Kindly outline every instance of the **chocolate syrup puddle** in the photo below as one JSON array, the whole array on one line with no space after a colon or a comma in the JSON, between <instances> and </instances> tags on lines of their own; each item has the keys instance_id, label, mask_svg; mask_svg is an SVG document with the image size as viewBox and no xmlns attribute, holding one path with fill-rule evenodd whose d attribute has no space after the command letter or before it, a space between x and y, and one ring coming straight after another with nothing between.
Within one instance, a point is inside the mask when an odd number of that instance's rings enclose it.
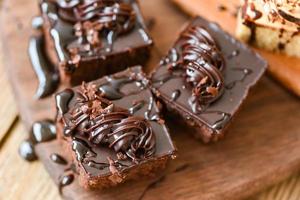
<instances>
[{"instance_id":1,"label":"chocolate syrup puddle","mask_svg":"<svg viewBox=\"0 0 300 200\"><path fill-rule=\"evenodd\" d=\"M63 187L64 187L71 184L74 180L74 175L72 174L68 174L70 175L66 175L61 178L58 185L59 193L62 194L62 191Z\"/></svg>"},{"instance_id":2,"label":"chocolate syrup puddle","mask_svg":"<svg viewBox=\"0 0 300 200\"><path fill-rule=\"evenodd\" d=\"M19 147L19 153L22 158L28 161L33 161L37 159L37 157L34 149L36 144L50 141L56 138L56 130L55 126L53 122L49 120L43 120L45 121L40 121L36 122L32 125L32 129L31 134L29 139L23 141Z\"/></svg>"},{"instance_id":3,"label":"chocolate syrup puddle","mask_svg":"<svg viewBox=\"0 0 300 200\"><path fill-rule=\"evenodd\" d=\"M229 83L224 87L229 90L233 88L234 88L237 83L242 82L246 79L246 77L252 73L252 70L251 69L243 68L236 68L232 70L242 71L243 75L242 75L241 79L235 80Z\"/></svg>"},{"instance_id":4,"label":"chocolate syrup puddle","mask_svg":"<svg viewBox=\"0 0 300 200\"><path fill-rule=\"evenodd\" d=\"M57 164L63 165L67 165L68 162L61 156L55 153L52 153L50 156L51 161Z\"/></svg>"},{"instance_id":5,"label":"chocolate syrup puddle","mask_svg":"<svg viewBox=\"0 0 300 200\"><path fill-rule=\"evenodd\" d=\"M30 59L34 70L38 79L39 83L35 96L37 98L43 98L51 94L57 89L59 82L59 76L56 70L55 69L46 58L43 51L44 49L43 39L41 35L36 37L31 37L29 42L29 46L28 50Z\"/></svg>"},{"instance_id":6,"label":"chocolate syrup puddle","mask_svg":"<svg viewBox=\"0 0 300 200\"><path fill-rule=\"evenodd\" d=\"M158 113L156 113L152 114L153 107L155 102L154 103L154 98L152 97L150 97L148 106L147 110L144 114L145 119L151 121L155 121L159 122L161 119Z\"/></svg>"}]
</instances>

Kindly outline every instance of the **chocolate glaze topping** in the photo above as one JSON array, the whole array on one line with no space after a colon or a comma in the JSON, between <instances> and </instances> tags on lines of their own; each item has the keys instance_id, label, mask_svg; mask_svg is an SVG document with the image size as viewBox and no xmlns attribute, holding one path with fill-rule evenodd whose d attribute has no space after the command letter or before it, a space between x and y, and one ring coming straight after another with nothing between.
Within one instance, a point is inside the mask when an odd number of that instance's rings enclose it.
<instances>
[{"instance_id":1,"label":"chocolate glaze topping","mask_svg":"<svg viewBox=\"0 0 300 200\"><path fill-rule=\"evenodd\" d=\"M217 24L206 21L199 17L194 19L179 37L169 52L166 58L161 61L159 66L152 75L151 81L154 93L171 109L175 111L183 117L187 123L193 126L200 127L205 134L201 135L204 142L208 142L217 138L221 135L244 100L247 95L249 90L258 80L262 75L266 68L266 62L259 56L224 32ZM201 83L206 83L201 88L206 92L210 91L211 98L208 104L203 104L195 94L195 90L197 83L201 86ZM188 76L186 69L188 67L186 63L191 63L197 66L201 70L209 73L196 76ZM189 31L195 27L205 27L205 32L209 32L209 36L199 34L196 30L192 36L186 37L186 33L193 33ZM211 51L201 51L201 47L212 44ZM191 44L195 51L187 51L185 47ZM198 41L204 37L213 39L202 40L204 45ZM209 68L201 67L205 64L213 67ZM213 85L213 89L206 90Z\"/></svg>"},{"instance_id":2,"label":"chocolate glaze topping","mask_svg":"<svg viewBox=\"0 0 300 200\"><path fill-rule=\"evenodd\" d=\"M76 47L80 51L87 51L92 49L96 50L102 47L99 37L100 32L105 32L107 40L109 46L106 50L111 52L114 38L118 35L125 33L131 30L135 24L136 17L131 5L120 0L80 0L71 1L61 0L57 0L58 9L59 17L65 20L74 24L74 30L75 34L78 38L78 43L74 46L72 44L72 48Z\"/></svg>"},{"instance_id":3,"label":"chocolate glaze topping","mask_svg":"<svg viewBox=\"0 0 300 200\"><path fill-rule=\"evenodd\" d=\"M174 49L171 50L167 58L170 61L169 68L171 70L178 68L185 70L185 75L187 83L193 86L193 92L189 102L195 113L199 112L206 106L218 99L222 95L224 88L224 80L222 72L225 67L225 62L223 57L215 41L211 35L204 28L200 26L191 26L181 34L179 42L182 51L182 55L179 59L178 52Z\"/></svg>"},{"instance_id":4,"label":"chocolate glaze topping","mask_svg":"<svg viewBox=\"0 0 300 200\"><path fill-rule=\"evenodd\" d=\"M110 101L102 97L102 93L97 90L96 86L83 84L81 90L77 92L77 102L76 106L71 108L68 112L71 113L69 117L62 116L65 126L64 132L66 136L72 136L75 132L80 135L88 137L90 142L96 145L106 145L110 148L114 149L115 152L124 155L121 157L128 157L134 162L151 157L155 151L155 137L152 128L146 120L139 117L132 116L132 111L117 107ZM78 139L73 139L73 149L76 153L78 160L82 162L85 158L85 156L91 157L95 154L82 141L78 142ZM57 105L61 104L61 100L58 98Z\"/></svg>"}]
</instances>

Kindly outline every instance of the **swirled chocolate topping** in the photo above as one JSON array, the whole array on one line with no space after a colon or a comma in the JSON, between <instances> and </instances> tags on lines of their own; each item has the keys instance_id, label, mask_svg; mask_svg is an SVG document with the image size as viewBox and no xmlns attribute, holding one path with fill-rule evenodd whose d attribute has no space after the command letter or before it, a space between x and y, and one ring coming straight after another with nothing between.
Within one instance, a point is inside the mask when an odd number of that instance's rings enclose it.
<instances>
[{"instance_id":1,"label":"swirled chocolate topping","mask_svg":"<svg viewBox=\"0 0 300 200\"><path fill-rule=\"evenodd\" d=\"M195 113L202 109L202 107L206 106L218 99L222 94L225 87L224 84L224 80L222 72L225 67L225 62L221 52L212 36L201 26L192 26L181 34L179 43L182 53L182 57L177 60L175 66L173 62L172 67L177 66L185 70L186 82L193 86L193 90L192 95L189 102ZM177 57L173 55L173 61Z\"/></svg>"},{"instance_id":2,"label":"swirled chocolate topping","mask_svg":"<svg viewBox=\"0 0 300 200\"><path fill-rule=\"evenodd\" d=\"M77 93L77 102L74 107L70 109L68 117L63 116L63 120L65 124L65 128L64 132L66 136L72 136L74 133L79 134L88 138L90 142L96 145L107 145L115 151L120 158L125 159L129 158L134 162L138 162L154 155L155 151L155 136L151 127L146 119L134 116L129 111L129 110L117 107L110 101L102 97L101 92L93 85L83 84L81 88Z\"/></svg>"},{"instance_id":3,"label":"swirled chocolate topping","mask_svg":"<svg viewBox=\"0 0 300 200\"><path fill-rule=\"evenodd\" d=\"M100 38L100 32L104 31L108 32L107 35L107 41L109 45L112 45L113 40L117 35L125 33L131 30L134 26L136 20L136 16L131 5L122 1L118 0L76 0L72 1L62 0L57 0L57 3L59 11L59 15L62 19L74 24L74 30L75 34L79 39L81 44L88 44L92 46L83 45L85 46L78 49L87 51L91 49L91 47L97 47L101 46Z\"/></svg>"}]
</instances>

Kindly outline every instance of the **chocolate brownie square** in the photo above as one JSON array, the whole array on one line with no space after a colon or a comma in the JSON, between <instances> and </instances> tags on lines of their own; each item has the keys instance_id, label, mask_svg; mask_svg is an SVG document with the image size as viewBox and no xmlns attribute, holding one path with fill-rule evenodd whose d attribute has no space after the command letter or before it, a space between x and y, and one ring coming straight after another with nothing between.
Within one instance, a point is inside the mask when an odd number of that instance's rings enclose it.
<instances>
[{"instance_id":1,"label":"chocolate brownie square","mask_svg":"<svg viewBox=\"0 0 300 200\"><path fill-rule=\"evenodd\" d=\"M58 137L72 157L79 173L80 181L81 185L87 188L100 188L113 186L130 179L139 179L141 175L151 175L164 168L169 159L175 158L176 149L173 144L163 120L160 115L160 107L153 98L151 91L148 87L149 82L141 70L141 67L134 67L113 75L73 88L66 89L56 95L57 115L57 131Z\"/></svg>"},{"instance_id":2,"label":"chocolate brownie square","mask_svg":"<svg viewBox=\"0 0 300 200\"><path fill-rule=\"evenodd\" d=\"M153 83L153 90L157 97L170 109L181 116L187 124L195 128L194 135L205 142L216 141L222 137L228 126L246 98L250 88L256 84L266 70L267 64L260 56L225 32L216 24L208 21L198 16L184 29L166 57L162 59L159 65L152 74L151 82Z\"/></svg>"},{"instance_id":3,"label":"chocolate brownie square","mask_svg":"<svg viewBox=\"0 0 300 200\"><path fill-rule=\"evenodd\" d=\"M59 72L61 81L71 85L77 85L84 81L90 81L105 75L111 74L125 69L128 67L145 63L150 55L150 49L153 43L146 29L138 3L134 0L82 0L84 1L74 0L70 1L64 0L42 0L40 4L40 8L43 21L43 29L45 41L45 51L46 55Z\"/></svg>"}]
</instances>

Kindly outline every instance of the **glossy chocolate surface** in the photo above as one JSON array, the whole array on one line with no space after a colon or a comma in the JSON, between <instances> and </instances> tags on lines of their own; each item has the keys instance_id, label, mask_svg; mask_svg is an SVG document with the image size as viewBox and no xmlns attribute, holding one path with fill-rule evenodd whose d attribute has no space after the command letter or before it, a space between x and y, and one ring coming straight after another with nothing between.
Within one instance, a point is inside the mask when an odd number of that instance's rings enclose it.
<instances>
[{"instance_id":1,"label":"glossy chocolate surface","mask_svg":"<svg viewBox=\"0 0 300 200\"><path fill-rule=\"evenodd\" d=\"M132 23L130 26L131 28L125 31L114 30L114 25L105 21L109 17L102 19L103 15L97 15L102 12L108 12L109 6L101 10L91 7L96 10L88 14L93 14L92 17L88 15L83 20L81 15L73 20L66 20L65 14L63 14L59 11L65 11L62 13L68 13L68 11L77 5L70 5L70 8L67 6L58 2L45 0L40 4L42 15L45 21L47 21L51 38L53 42L60 66L68 73L72 73L81 62L97 59L104 60L109 59L109 56L126 52L131 49L144 47L152 44L152 40L145 29L143 20L136 2L135 1L127 0L122 1L131 8L136 20L128 20ZM93 22L104 21L101 25L106 26L105 30L101 31L94 30L89 32L97 32L97 40L100 39L99 44L96 49L92 47L95 41L90 41L88 35L86 39L82 38L84 34L82 28L88 26L87 24L83 25L87 20L92 20L90 24L96 24ZM119 14L111 13L119 20ZM114 33L121 32L118 34L110 34L112 30ZM84 5L79 5L79 7L83 9ZM71 18L73 19L75 14L71 14ZM81 23L81 25L76 24L74 21ZM95 20L95 16L99 18ZM110 14L104 13L110 16Z\"/></svg>"},{"instance_id":2,"label":"glossy chocolate surface","mask_svg":"<svg viewBox=\"0 0 300 200\"><path fill-rule=\"evenodd\" d=\"M112 171L112 166L119 171L129 170L134 167L140 164L150 162L152 160L169 157L175 155L175 148L170 137L167 129L160 117L159 110L148 87L148 81L144 76L140 67L134 67L114 75L92 82L93 87L102 95L95 99L103 99L100 101L92 101L96 105L101 102L103 107L105 103L105 108L112 111L105 114L103 119L99 119L95 116L96 121L93 121L94 125L102 123L104 125L89 129L92 131L86 131L86 122L82 119L90 116L82 114L74 113L74 108L80 104L85 106L85 103L81 104L83 96L87 95L82 88L88 86L81 86L63 91L56 95L56 99L58 114L58 121L63 128L63 133L58 133L67 139L72 148L73 156L76 160L78 166L83 169L88 177L99 177L109 175ZM143 153L148 155L136 160L136 154L133 155L131 151L127 151L129 142L133 139L128 134L138 135L136 137L147 138L141 143L150 148L144 149ZM119 135L118 129L127 130L133 130L134 133ZM107 136L106 132L101 131L106 128L111 129L112 136ZM114 120L118 121L115 124L110 122ZM139 124L143 121L146 126ZM70 96L72 89L73 93ZM120 152L124 153L121 156Z\"/></svg>"},{"instance_id":3,"label":"glossy chocolate surface","mask_svg":"<svg viewBox=\"0 0 300 200\"><path fill-rule=\"evenodd\" d=\"M183 52L182 43L185 37L179 37L174 46L170 51L167 57L163 59L160 65L152 75L152 79L154 90L165 103L169 104L183 116L188 121L196 122L196 126L204 126L210 130L210 134L221 134L233 117L247 96L250 88L256 83L263 74L267 66L266 62L258 55L248 48L223 31L217 24L209 22L199 17L193 20L190 24L183 32L192 27L201 27L205 29L216 42L224 59L224 65L226 66L223 71L224 85L224 90L222 95L217 99L207 106L202 107L197 113L189 104L189 100L193 94L193 86L186 81L186 68L180 67L169 70L175 60L182 60ZM198 59L203 60L200 56Z\"/></svg>"}]
</instances>

